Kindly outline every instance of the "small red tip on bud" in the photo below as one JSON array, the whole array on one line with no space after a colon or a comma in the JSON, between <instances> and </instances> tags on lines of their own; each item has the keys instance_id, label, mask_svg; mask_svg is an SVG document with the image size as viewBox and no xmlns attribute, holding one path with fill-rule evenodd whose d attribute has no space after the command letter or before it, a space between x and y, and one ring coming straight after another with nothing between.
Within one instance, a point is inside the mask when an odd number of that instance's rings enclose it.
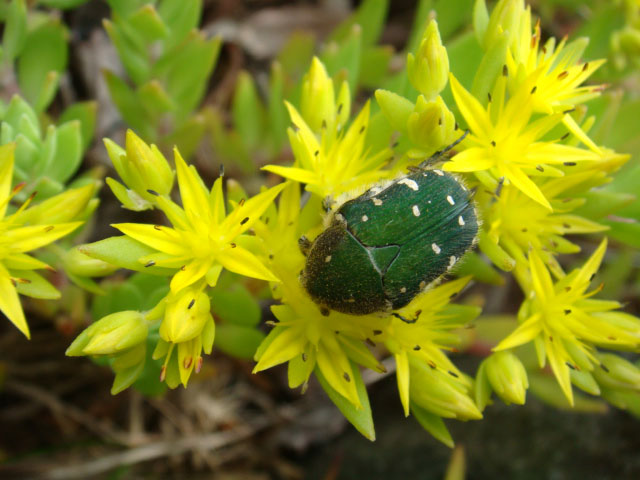
<instances>
[{"instance_id":1,"label":"small red tip on bud","mask_svg":"<svg viewBox=\"0 0 640 480\"><path fill-rule=\"evenodd\" d=\"M166 378L166 365L164 365L161 367L160 378L160 382L164 382Z\"/></svg>"},{"instance_id":2,"label":"small red tip on bud","mask_svg":"<svg viewBox=\"0 0 640 480\"><path fill-rule=\"evenodd\" d=\"M17 194L19 192L26 186L26 182L21 182L17 184L16 184L12 191L13 194ZM35 192L31 194L34 195L35 193Z\"/></svg>"},{"instance_id":3,"label":"small red tip on bud","mask_svg":"<svg viewBox=\"0 0 640 480\"><path fill-rule=\"evenodd\" d=\"M203 363L203 357L201 356L199 356L196 362L195 369L196 373L199 373L201 370Z\"/></svg>"},{"instance_id":4,"label":"small red tip on bud","mask_svg":"<svg viewBox=\"0 0 640 480\"><path fill-rule=\"evenodd\" d=\"M189 369L191 366L193 362L193 357L191 356L185 357L183 364L184 369Z\"/></svg>"}]
</instances>

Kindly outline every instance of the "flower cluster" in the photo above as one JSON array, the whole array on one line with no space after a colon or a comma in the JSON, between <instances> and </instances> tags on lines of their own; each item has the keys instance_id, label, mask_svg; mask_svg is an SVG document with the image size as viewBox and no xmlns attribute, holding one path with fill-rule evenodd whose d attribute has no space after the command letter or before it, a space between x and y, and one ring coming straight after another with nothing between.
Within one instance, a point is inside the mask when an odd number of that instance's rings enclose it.
<instances>
[{"instance_id":1,"label":"flower cluster","mask_svg":"<svg viewBox=\"0 0 640 480\"><path fill-rule=\"evenodd\" d=\"M161 378L171 387L187 383L193 371L199 371L203 362L202 353L210 353L213 347L215 328L207 289L215 286L223 269L245 276L270 281L279 281L253 251L256 247L247 234L286 184L280 184L249 199L241 199L228 214L223 194L222 174L208 190L194 167L186 164L178 151L174 151L175 169L182 205L176 204L169 195L173 186L174 172L162 154L154 145L149 146L129 130L125 150L109 140L105 142L110 156L125 185L109 178L107 182L124 206L133 210L160 209L173 226L130 223L112 225L125 235L84 246L83 252L99 259L107 241L117 252L116 256L104 258L120 266L170 276L170 291L149 311L115 313L101 319L80 335L67 350L68 355L103 355L122 360L113 363L117 373L127 378L127 382L116 381L119 390L130 385L143 370L148 328L142 326L159 325L159 339L153 352L153 359L163 359Z\"/></svg>"},{"instance_id":2,"label":"flower cluster","mask_svg":"<svg viewBox=\"0 0 640 480\"><path fill-rule=\"evenodd\" d=\"M21 183L12 188L15 142L0 146L0 285L0 311L29 339L30 332L18 294L45 299L55 299L60 297L58 290L34 270L43 269L53 270L49 265L28 253L68 235L82 225L83 221L97 206L97 201L92 201L96 185L90 184L80 188L72 189L51 197L35 206L30 205L37 196L37 192L32 193L25 202L15 210L10 202L26 184Z\"/></svg>"},{"instance_id":3,"label":"flower cluster","mask_svg":"<svg viewBox=\"0 0 640 480\"><path fill-rule=\"evenodd\" d=\"M459 122L467 126L470 132L460 146L461 151L442 166L444 170L463 173L478 188L477 203L484 223L479 242L481 250L502 270L512 270L526 298L518 313L519 326L493 349L496 353L481 364L476 384L476 400L482 409L489 400L492 390L508 403L523 403L528 385L527 372L518 358L519 346L533 344L540 369L548 363L568 402L574 404L572 384L593 395L601 394L596 367L607 369L597 348L637 350L640 319L614 310L621 308L619 302L590 299L599 289L588 290L606 250L606 238L582 267L565 274L557 254L577 253L581 248L566 235L604 232L608 228L573 212L580 207L586 212L587 192L609 181L609 174L619 168L629 157L598 145L586 135L594 119L584 119L585 102L599 95L603 87L582 85L604 60L585 62L579 59L587 44L583 39L568 43L566 37L559 42L552 38L541 46L540 24L532 25L530 8L517 0L501 0L496 6L479 37L487 58L502 58L501 68L491 71L480 69L474 82L475 89L472 94L451 75L452 93L461 116ZM490 83L486 77L492 75L496 79Z\"/></svg>"},{"instance_id":4,"label":"flower cluster","mask_svg":"<svg viewBox=\"0 0 640 480\"><path fill-rule=\"evenodd\" d=\"M171 277L169 292L149 311L126 310L104 317L81 334L69 348L68 355L99 355L111 358L116 372L115 392L131 384L141 373L152 327L160 332L152 357L163 360L161 377L169 386L186 385L192 372L201 369L203 352L211 352L217 327L211 314L217 299L210 295L223 270L269 282L273 298L271 330L255 352L255 373L286 363L290 387L305 390L312 373L347 418L368 438L374 438L370 407L360 368L384 372L383 354L394 360L399 395L405 415L412 413L425 428L446 444L453 443L442 418L479 419L493 392L508 403L524 404L530 378L520 356L523 345L534 346L539 369L549 366L568 402L573 402L572 384L621 406L636 405L638 368L613 354L602 354L597 348L638 350L640 320L617 310L620 303L590 298L600 290L589 288L607 248L605 239L583 266L566 273L558 255L579 253L580 246L566 235L600 233L607 229L587 214L588 193L605 182L629 158L597 144L587 135L594 119L586 117L585 102L601 94L602 86L583 85L603 61L581 62L585 42L550 39L542 46L540 29L522 0L500 0L490 15L482 1L476 3L476 34L484 54L471 88L449 72L449 56L441 40L436 20L429 20L416 50L408 54L405 81L413 90L377 90L375 97L382 113L374 113L368 100L351 121L352 95L347 82L331 78L321 60L314 58L301 86L299 104L285 103L293 125L288 131L294 165L268 165L263 169L287 180L250 198L237 198L225 207L222 173L208 190L193 166L188 166L175 149L175 173L160 151L128 131L124 149L107 139L106 147L122 182L106 179L113 192L126 208L137 211L155 209L162 211L171 226L131 223L114 225L123 235L82 247L86 254L127 268ZM525 297L510 333L495 344L494 352L482 362L475 380L457 368L449 354L461 343L461 331L481 313L477 306L451 302L471 280L470 274L447 282L440 277L400 309L353 316L318 306L299 280L306 261L303 250L324 230L341 202L363 195L406 173L407 168L449 177L443 171L453 172L465 191L473 189L476 214L482 220L477 244L497 268L512 272ZM449 84L455 105L447 105L441 94ZM445 159L439 152L455 143L457 154ZM171 199L175 174L182 205ZM395 138L398 142L382 148L380 138ZM402 178L409 190L418 190L409 178ZM449 194L447 207L456 203ZM460 258L452 256L450 267Z\"/></svg>"}]
</instances>

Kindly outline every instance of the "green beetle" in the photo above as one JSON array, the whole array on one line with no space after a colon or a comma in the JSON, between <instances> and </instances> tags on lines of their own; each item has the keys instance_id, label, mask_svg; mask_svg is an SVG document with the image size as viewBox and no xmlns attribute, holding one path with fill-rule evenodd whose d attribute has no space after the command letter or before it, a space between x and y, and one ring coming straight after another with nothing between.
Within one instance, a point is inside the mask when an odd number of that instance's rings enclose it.
<instances>
[{"instance_id":1,"label":"green beetle","mask_svg":"<svg viewBox=\"0 0 640 480\"><path fill-rule=\"evenodd\" d=\"M312 243L300 244L307 255L306 265L301 275L301 282L311 297L326 315L330 309L353 315L363 315L378 312L391 312L405 306L418 294L452 268L461 257L473 246L478 230L478 221L471 193L457 178L438 169L426 169L423 164L410 173L385 184L374 186L361 195L342 204L334 213L327 228Z\"/></svg>"}]
</instances>

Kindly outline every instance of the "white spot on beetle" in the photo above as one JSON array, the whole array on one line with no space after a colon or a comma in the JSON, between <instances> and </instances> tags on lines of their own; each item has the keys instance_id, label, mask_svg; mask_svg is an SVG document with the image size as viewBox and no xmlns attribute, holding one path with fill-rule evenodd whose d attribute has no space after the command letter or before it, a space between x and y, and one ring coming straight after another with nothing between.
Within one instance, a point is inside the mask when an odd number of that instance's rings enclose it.
<instances>
[{"instance_id":1,"label":"white spot on beetle","mask_svg":"<svg viewBox=\"0 0 640 480\"><path fill-rule=\"evenodd\" d=\"M454 256L451 256L449 260L449 268L452 268L455 264L457 260L458 259Z\"/></svg>"},{"instance_id":2,"label":"white spot on beetle","mask_svg":"<svg viewBox=\"0 0 640 480\"><path fill-rule=\"evenodd\" d=\"M397 182L398 184L402 184L407 186L414 191L418 191L419 187L417 183L413 180L408 178L404 178Z\"/></svg>"},{"instance_id":3,"label":"white spot on beetle","mask_svg":"<svg viewBox=\"0 0 640 480\"><path fill-rule=\"evenodd\" d=\"M412 210L414 216L419 217L420 215L420 211L418 206L417 205L413 205Z\"/></svg>"},{"instance_id":4,"label":"white spot on beetle","mask_svg":"<svg viewBox=\"0 0 640 480\"><path fill-rule=\"evenodd\" d=\"M439 254L441 253L441 249L436 243L432 243L432 245L431 246L435 254Z\"/></svg>"},{"instance_id":5,"label":"white spot on beetle","mask_svg":"<svg viewBox=\"0 0 640 480\"><path fill-rule=\"evenodd\" d=\"M367 215L363 215L361 219L362 219L363 222L369 221L367 220L369 219Z\"/></svg>"},{"instance_id":6,"label":"white spot on beetle","mask_svg":"<svg viewBox=\"0 0 640 480\"><path fill-rule=\"evenodd\" d=\"M332 257L333 256L329 255L325 257L325 262L328 263L331 261Z\"/></svg>"},{"instance_id":7,"label":"white spot on beetle","mask_svg":"<svg viewBox=\"0 0 640 480\"><path fill-rule=\"evenodd\" d=\"M401 287L400 292L402 293L406 293L407 290L406 287Z\"/></svg>"},{"instance_id":8,"label":"white spot on beetle","mask_svg":"<svg viewBox=\"0 0 640 480\"><path fill-rule=\"evenodd\" d=\"M383 203L381 199L373 197L375 198L372 199L375 206L381 206Z\"/></svg>"},{"instance_id":9,"label":"white spot on beetle","mask_svg":"<svg viewBox=\"0 0 640 480\"><path fill-rule=\"evenodd\" d=\"M429 199L427 203L431 204L433 202L430 200Z\"/></svg>"},{"instance_id":10,"label":"white spot on beetle","mask_svg":"<svg viewBox=\"0 0 640 480\"><path fill-rule=\"evenodd\" d=\"M447 198L447 200L452 206L455 205L455 202L452 196L451 195L447 195L446 200Z\"/></svg>"},{"instance_id":11,"label":"white spot on beetle","mask_svg":"<svg viewBox=\"0 0 640 480\"><path fill-rule=\"evenodd\" d=\"M458 219L458 223L460 226L464 226L465 224L465 222L462 216L459 216Z\"/></svg>"},{"instance_id":12,"label":"white spot on beetle","mask_svg":"<svg viewBox=\"0 0 640 480\"><path fill-rule=\"evenodd\" d=\"M441 170L437 169L434 169L433 172L440 176L444 176L444 174Z\"/></svg>"}]
</instances>

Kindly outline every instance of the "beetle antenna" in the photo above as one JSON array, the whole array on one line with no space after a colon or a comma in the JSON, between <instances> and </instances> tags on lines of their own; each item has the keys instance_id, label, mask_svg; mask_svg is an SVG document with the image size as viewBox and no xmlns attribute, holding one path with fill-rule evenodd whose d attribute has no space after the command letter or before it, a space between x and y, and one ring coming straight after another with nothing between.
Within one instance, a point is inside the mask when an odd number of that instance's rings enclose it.
<instances>
[{"instance_id":1,"label":"beetle antenna","mask_svg":"<svg viewBox=\"0 0 640 480\"><path fill-rule=\"evenodd\" d=\"M499 198L501 194L505 179L505 177L503 176L499 178L498 184L496 188L495 194L496 198Z\"/></svg>"},{"instance_id":2,"label":"beetle antenna","mask_svg":"<svg viewBox=\"0 0 640 480\"><path fill-rule=\"evenodd\" d=\"M441 150L434 152L434 154L420 164L420 168L424 168L435 161L455 147L466 138L469 133L468 128L460 137L451 144L447 146Z\"/></svg>"},{"instance_id":3,"label":"beetle antenna","mask_svg":"<svg viewBox=\"0 0 640 480\"><path fill-rule=\"evenodd\" d=\"M405 322L406 323L411 324L415 323L418 319L419 315L416 315L415 318L411 319L407 319L407 318L395 312L394 311L391 315Z\"/></svg>"}]
</instances>

